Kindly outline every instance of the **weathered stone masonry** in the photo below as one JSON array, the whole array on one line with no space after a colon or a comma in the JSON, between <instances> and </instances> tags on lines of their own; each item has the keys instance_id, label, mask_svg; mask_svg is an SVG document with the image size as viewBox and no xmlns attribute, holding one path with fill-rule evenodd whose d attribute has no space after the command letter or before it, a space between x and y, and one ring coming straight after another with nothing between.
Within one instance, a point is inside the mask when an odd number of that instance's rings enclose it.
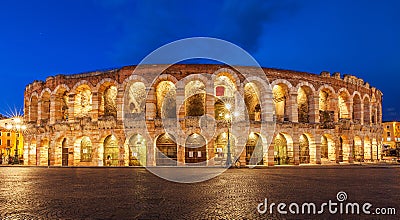
<instances>
[{"instance_id":1,"label":"weathered stone masonry","mask_svg":"<svg viewBox=\"0 0 400 220\"><path fill-rule=\"evenodd\" d=\"M355 76L324 72L319 75L302 72L263 68L272 88L273 100L268 102L260 102L263 98L256 85L246 81L235 69L224 65L173 65L163 72L154 83L144 71L133 73L135 66L128 66L115 70L49 77L44 81L36 81L26 86L24 104L25 120L28 124L28 131L25 135L24 163L29 165L72 166L153 166L195 164L214 166L223 165L227 154L227 125L221 117L227 110L224 103L234 102L232 95L236 90L243 95L251 124L249 136L244 142L231 135L232 150L243 147L239 160L244 164L250 164L255 158L259 165L300 164L312 163L317 164L363 161L375 161L380 158L381 144L382 92ZM270 145L263 140L267 134L259 133L260 124L264 123L266 115L260 111L260 103L271 103L274 107L273 119L276 123L276 129ZM162 124L178 121L187 136L182 144L177 144L173 135L166 133ZM200 134L200 125L204 115L214 118L217 126L215 134ZM158 65L150 65L146 71L155 73L161 69ZM143 123L135 122L134 118L142 116L146 119ZM184 103L183 107L178 103Z\"/></svg>"}]
</instances>

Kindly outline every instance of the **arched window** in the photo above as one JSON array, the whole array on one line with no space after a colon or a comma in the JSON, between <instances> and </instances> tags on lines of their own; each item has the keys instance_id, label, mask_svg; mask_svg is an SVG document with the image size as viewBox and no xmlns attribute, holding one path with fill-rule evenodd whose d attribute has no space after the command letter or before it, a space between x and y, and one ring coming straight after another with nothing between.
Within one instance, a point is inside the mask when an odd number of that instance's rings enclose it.
<instances>
[{"instance_id":1,"label":"arched window","mask_svg":"<svg viewBox=\"0 0 400 220\"><path fill-rule=\"evenodd\" d=\"M244 99L249 117L250 120L259 121L261 121L261 115L260 96L260 92L258 88L255 83L250 82L245 85L244 98Z\"/></svg>"},{"instance_id":2,"label":"arched window","mask_svg":"<svg viewBox=\"0 0 400 220\"><path fill-rule=\"evenodd\" d=\"M109 116L113 116L116 117L117 115L117 104L116 106L117 95L118 91L116 86L111 85L107 87L106 87L104 91L101 95L101 100L100 109L99 115Z\"/></svg>"},{"instance_id":3,"label":"arched window","mask_svg":"<svg viewBox=\"0 0 400 220\"><path fill-rule=\"evenodd\" d=\"M310 120L313 100L312 99L312 92L310 88L305 86L303 86L298 89L297 101L298 107L298 121L302 123L308 123Z\"/></svg>"},{"instance_id":4,"label":"arched window","mask_svg":"<svg viewBox=\"0 0 400 220\"><path fill-rule=\"evenodd\" d=\"M86 117L90 116L90 113L92 109L92 93L89 86L85 85L80 85L76 90L75 98L74 103L74 113L75 117Z\"/></svg>"},{"instance_id":5,"label":"arched window","mask_svg":"<svg viewBox=\"0 0 400 220\"><path fill-rule=\"evenodd\" d=\"M364 119L363 117L364 123L365 125L369 125L371 121L370 104L369 99L366 97L365 97L363 102L364 110L363 108L364 114Z\"/></svg>"},{"instance_id":6,"label":"arched window","mask_svg":"<svg viewBox=\"0 0 400 220\"><path fill-rule=\"evenodd\" d=\"M206 95L205 86L202 82L198 80L196 80L189 82L185 87L185 110L186 116L201 116L205 114L205 99Z\"/></svg>"},{"instance_id":7,"label":"arched window","mask_svg":"<svg viewBox=\"0 0 400 220\"><path fill-rule=\"evenodd\" d=\"M288 96L289 98L288 88L286 84L280 83L281 84L274 85L272 90L273 94L273 99L275 106L275 115L276 121L280 122L284 121L288 121Z\"/></svg>"},{"instance_id":8,"label":"arched window","mask_svg":"<svg viewBox=\"0 0 400 220\"><path fill-rule=\"evenodd\" d=\"M158 84L156 88L157 108L157 117L160 118L176 118L176 88L174 84L172 82L168 81L163 81Z\"/></svg>"},{"instance_id":9,"label":"arched window","mask_svg":"<svg viewBox=\"0 0 400 220\"><path fill-rule=\"evenodd\" d=\"M30 118L29 121L34 122L36 122L38 118L38 100L37 96L32 96L29 108L30 115L29 113Z\"/></svg>"},{"instance_id":10,"label":"arched window","mask_svg":"<svg viewBox=\"0 0 400 220\"><path fill-rule=\"evenodd\" d=\"M339 118L342 119L350 119L350 106L349 95L345 92L343 91L339 93L338 101L339 107Z\"/></svg>"},{"instance_id":11,"label":"arched window","mask_svg":"<svg viewBox=\"0 0 400 220\"><path fill-rule=\"evenodd\" d=\"M360 123L361 121L361 106L362 104L360 96L357 94L355 94L353 100L353 118L354 122Z\"/></svg>"},{"instance_id":12,"label":"arched window","mask_svg":"<svg viewBox=\"0 0 400 220\"><path fill-rule=\"evenodd\" d=\"M146 96L146 88L144 83L142 82L134 82L129 88L128 97L127 101L129 104L129 113L143 113L145 109L146 100L145 102Z\"/></svg>"},{"instance_id":13,"label":"arched window","mask_svg":"<svg viewBox=\"0 0 400 220\"><path fill-rule=\"evenodd\" d=\"M103 158L105 167L106 166L118 166L119 162L119 151L118 142L117 138L113 135L110 135L106 137L103 144L104 148L104 158Z\"/></svg>"},{"instance_id":14,"label":"arched window","mask_svg":"<svg viewBox=\"0 0 400 220\"><path fill-rule=\"evenodd\" d=\"M81 158L81 162L91 162L92 160L92 145L91 141L89 137L83 137L81 141L80 147L81 151L80 150Z\"/></svg>"},{"instance_id":15,"label":"arched window","mask_svg":"<svg viewBox=\"0 0 400 220\"><path fill-rule=\"evenodd\" d=\"M44 92L41 98L41 120L49 120L50 118L50 94L47 90L46 92Z\"/></svg>"}]
</instances>

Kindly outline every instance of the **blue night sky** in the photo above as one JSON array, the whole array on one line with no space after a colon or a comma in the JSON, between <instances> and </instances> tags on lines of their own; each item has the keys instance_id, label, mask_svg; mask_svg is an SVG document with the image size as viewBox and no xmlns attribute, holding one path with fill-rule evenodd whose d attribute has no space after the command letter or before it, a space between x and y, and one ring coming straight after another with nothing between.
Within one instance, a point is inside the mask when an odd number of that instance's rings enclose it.
<instances>
[{"instance_id":1,"label":"blue night sky","mask_svg":"<svg viewBox=\"0 0 400 220\"><path fill-rule=\"evenodd\" d=\"M77 73L136 64L150 52L162 45L182 38L201 36L215 37L230 41L242 47L255 57L262 66L311 72L318 74L322 71L338 72L356 75L384 92L383 112L384 120L400 120L399 76L400 70L400 1L347 0L249 1L149 1L99 0L16 1L0 1L0 70L3 80L0 89L0 113L9 114L15 109L23 109L23 94L25 86L36 79L43 80L50 75Z\"/></svg>"}]
</instances>

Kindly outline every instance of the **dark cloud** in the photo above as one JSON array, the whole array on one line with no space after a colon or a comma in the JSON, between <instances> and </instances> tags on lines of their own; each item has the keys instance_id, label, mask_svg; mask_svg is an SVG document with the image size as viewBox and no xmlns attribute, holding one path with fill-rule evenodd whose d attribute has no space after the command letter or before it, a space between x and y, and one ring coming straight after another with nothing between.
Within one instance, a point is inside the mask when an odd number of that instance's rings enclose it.
<instances>
[{"instance_id":1,"label":"dark cloud","mask_svg":"<svg viewBox=\"0 0 400 220\"><path fill-rule=\"evenodd\" d=\"M165 44L180 39L189 37L206 36L219 38L227 40L240 46L251 53L256 52L259 47L260 39L267 24L285 18L281 15L287 15L295 8L293 3L288 1L264 1L260 0L248 1L228 0L224 1L211 1L206 4L202 1L152 1L142 1L136 2L120 0L116 2L110 1L96 1L100 7L103 7L110 12L111 22L118 25L113 27L120 36L118 36L114 46L114 50L110 55L117 60L127 64L140 62L141 59L152 51Z\"/></svg>"},{"instance_id":2,"label":"dark cloud","mask_svg":"<svg viewBox=\"0 0 400 220\"><path fill-rule=\"evenodd\" d=\"M247 1L233 0L231 1L225 1L223 7L221 19L216 27L216 36L217 36L235 43L242 47L249 52L252 53L257 51L259 47L260 39L264 33L264 29L267 28L267 24L271 22L275 22L291 14L297 9L298 5L290 1Z\"/></svg>"}]
</instances>

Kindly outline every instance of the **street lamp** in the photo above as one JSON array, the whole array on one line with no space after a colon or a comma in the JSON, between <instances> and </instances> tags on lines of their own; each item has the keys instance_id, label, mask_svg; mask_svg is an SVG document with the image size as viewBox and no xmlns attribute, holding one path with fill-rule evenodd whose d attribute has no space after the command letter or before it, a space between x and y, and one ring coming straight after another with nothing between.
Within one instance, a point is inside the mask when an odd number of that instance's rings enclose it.
<instances>
[{"instance_id":1,"label":"street lamp","mask_svg":"<svg viewBox=\"0 0 400 220\"><path fill-rule=\"evenodd\" d=\"M227 145L227 157L226 166L229 167L232 165L231 154L230 137L230 127L232 123L232 115L230 113L231 106L229 103L225 105L225 108L229 111L225 116L225 120L227 121L228 133L227 131L228 136ZM233 116L237 117L239 113L235 112L234 111Z\"/></svg>"},{"instance_id":2,"label":"street lamp","mask_svg":"<svg viewBox=\"0 0 400 220\"><path fill-rule=\"evenodd\" d=\"M26 125L24 125L21 119L22 118L16 117L14 119L13 117L11 123L6 125L6 129L10 131L14 131L16 132L15 137L15 144L16 146L15 151L13 164L19 164L18 147L18 137L20 133L26 129Z\"/></svg>"}]
</instances>

